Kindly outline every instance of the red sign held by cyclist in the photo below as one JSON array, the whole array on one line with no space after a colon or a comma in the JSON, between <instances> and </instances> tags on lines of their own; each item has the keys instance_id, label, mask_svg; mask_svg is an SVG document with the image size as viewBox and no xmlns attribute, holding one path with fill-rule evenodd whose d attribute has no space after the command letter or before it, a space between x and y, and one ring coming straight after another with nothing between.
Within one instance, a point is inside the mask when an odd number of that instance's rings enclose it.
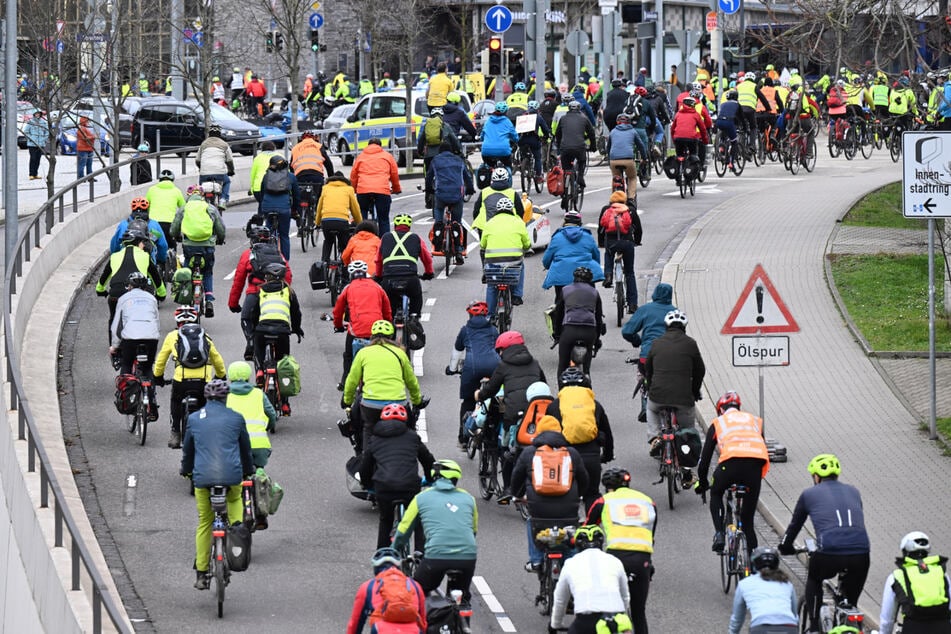
<instances>
[{"instance_id":1,"label":"red sign held by cyclist","mask_svg":"<svg viewBox=\"0 0 951 634\"><path fill-rule=\"evenodd\" d=\"M767 333L787 333L799 331L799 326L788 310L766 273L761 264L757 264L738 300L721 330L721 334L728 335Z\"/></svg>"}]
</instances>

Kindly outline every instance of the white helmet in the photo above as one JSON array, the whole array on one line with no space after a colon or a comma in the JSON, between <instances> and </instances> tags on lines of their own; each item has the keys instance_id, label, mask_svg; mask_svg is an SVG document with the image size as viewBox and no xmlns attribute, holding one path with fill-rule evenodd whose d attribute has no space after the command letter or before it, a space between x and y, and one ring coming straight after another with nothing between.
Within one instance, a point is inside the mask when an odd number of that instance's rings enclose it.
<instances>
[{"instance_id":1,"label":"white helmet","mask_svg":"<svg viewBox=\"0 0 951 634\"><path fill-rule=\"evenodd\" d=\"M930 550L930 541L927 535L920 531L914 531L907 534L902 538L900 546L903 554L907 556L913 553L921 553L928 554Z\"/></svg>"},{"instance_id":2,"label":"white helmet","mask_svg":"<svg viewBox=\"0 0 951 634\"><path fill-rule=\"evenodd\" d=\"M544 382L538 381L529 385L526 391L526 399L530 401L535 398L542 397L551 397L552 395L550 387Z\"/></svg>"},{"instance_id":3,"label":"white helmet","mask_svg":"<svg viewBox=\"0 0 951 634\"><path fill-rule=\"evenodd\" d=\"M687 325L688 321L686 314L678 309L674 309L666 314L664 320L666 326L668 327L676 323L681 324L685 327Z\"/></svg>"},{"instance_id":4,"label":"white helmet","mask_svg":"<svg viewBox=\"0 0 951 634\"><path fill-rule=\"evenodd\" d=\"M513 213L514 209L514 205L512 201L508 198L504 196L501 196L496 203L496 213Z\"/></svg>"},{"instance_id":5,"label":"white helmet","mask_svg":"<svg viewBox=\"0 0 951 634\"><path fill-rule=\"evenodd\" d=\"M506 182L510 179L510 175L508 171L505 167L498 167L493 170L491 177L491 182Z\"/></svg>"},{"instance_id":6,"label":"white helmet","mask_svg":"<svg viewBox=\"0 0 951 634\"><path fill-rule=\"evenodd\" d=\"M749 72L745 74L744 79L750 81L756 81L757 78L755 73L751 72Z\"/></svg>"},{"instance_id":7,"label":"white helmet","mask_svg":"<svg viewBox=\"0 0 951 634\"><path fill-rule=\"evenodd\" d=\"M349 263L347 270L350 277L359 276L366 277L368 270L368 266L366 262L361 260L354 260Z\"/></svg>"}]
</instances>

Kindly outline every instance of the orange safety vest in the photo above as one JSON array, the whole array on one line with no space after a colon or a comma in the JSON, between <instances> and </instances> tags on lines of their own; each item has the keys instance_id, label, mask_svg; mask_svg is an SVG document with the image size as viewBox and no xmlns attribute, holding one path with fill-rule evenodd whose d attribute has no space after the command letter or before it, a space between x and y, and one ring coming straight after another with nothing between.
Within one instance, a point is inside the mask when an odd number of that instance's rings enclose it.
<instances>
[{"instance_id":1,"label":"orange safety vest","mask_svg":"<svg viewBox=\"0 0 951 634\"><path fill-rule=\"evenodd\" d=\"M771 86L765 86L760 89L764 97L766 98L770 105L769 112L775 113L777 110L776 95L776 88ZM756 112L766 112L765 108L760 100L757 99Z\"/></svg>"},{"instance_id":2,"label":"orange safety vest","mask_svg":"<svg viewBox=\"0 0 951 634\"><path fill-rule=\"evenodd\" d=\"M763 478L769 471L769 454L763 435L762 419L743 411L732 409L711 422L715 428L719 454L718 464L733 458L757 458L765 461L762 473Z\"/></svg>"},{"instance_id":3,"label":"orange safety vest","mask_svg":"<svg viewBox=\"0 0 951 634\"><path fill-rule=\"evenodd\" d=\"M707 100L711 103L715 103L716 99L713 87L710 83L704 83L702 90L703 94Z\"/></svg>"},{"instance_id":4,"label":"orange safety vest","mask_svg":"<svg viewBox=\"0 0 951 634\"><path fill-rule=\"evenodd\" d=\"M324 174L324 159L320 143L316 141L304 141L296 145L291 152L291 166L295 175L299 175L303 170L313 170Z\"/></svg>"}]
</instances>

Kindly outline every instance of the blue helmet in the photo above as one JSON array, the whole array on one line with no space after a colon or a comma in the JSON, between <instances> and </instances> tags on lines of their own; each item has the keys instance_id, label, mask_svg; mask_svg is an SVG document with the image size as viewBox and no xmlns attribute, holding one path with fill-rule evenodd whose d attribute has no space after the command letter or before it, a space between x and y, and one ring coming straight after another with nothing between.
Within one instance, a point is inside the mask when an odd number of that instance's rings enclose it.
<instances>
[{"instance_id":1,"label":"blue helmet","mask_svg":"<svg viewBox=\"0 0 951 634\"><path fill-rule=\"evenodd\" d=\"M526 84L522 82L519 82L515 84L514 89L516 92L523 92L527 90Z\"/></svg>"},{"instance_id":2,"label":"blue helmet","mask_svg":"<svg viewBox=\"0 0 951 634\"><path fill-rule=\"evenodd\" d=\"M534 100L532 100L527 103L527 108L529 112L532 112L537 110L539 106L538 102Z\"/></svg>"},{"instance_id":3,"label":"blue helmet","mask_svg":"<svg viewBox=\"0 0 951 634\"><path fill-rule=\"evenodd\" d=\"M508 105L504 101L500 101L495 104L495 112L497 113L504 114L508 109Z\"/></svg>"}]
</instances>

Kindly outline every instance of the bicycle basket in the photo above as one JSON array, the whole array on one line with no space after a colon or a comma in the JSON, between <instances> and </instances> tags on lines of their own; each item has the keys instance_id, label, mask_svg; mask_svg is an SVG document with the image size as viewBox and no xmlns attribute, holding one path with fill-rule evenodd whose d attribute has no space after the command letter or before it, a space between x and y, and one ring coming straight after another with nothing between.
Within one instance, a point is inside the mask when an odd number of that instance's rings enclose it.
<instances>
[{"instance_id":1,"label":"bicycle basket","mask_svg":"<svg viewBox=\"0 0 951 634\"><path fill-rule=\"evenodd\" d=\"M495 286L500 285L516 286L520 280L522 268L521 262L513 263L492 263L490 262L485 264L484 272L487 285Z\"/></svg>"}]
</instances>

